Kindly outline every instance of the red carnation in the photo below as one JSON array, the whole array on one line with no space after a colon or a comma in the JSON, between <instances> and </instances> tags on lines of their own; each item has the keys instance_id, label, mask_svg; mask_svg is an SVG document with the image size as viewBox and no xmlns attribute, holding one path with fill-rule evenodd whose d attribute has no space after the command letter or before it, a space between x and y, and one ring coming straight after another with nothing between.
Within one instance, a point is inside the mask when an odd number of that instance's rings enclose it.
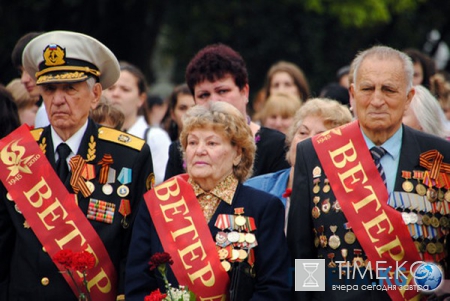
<instances>
[{"instance_id":1,"label":"red carnation","mask_svg":"<svg viewBox=\"0 0 450 301\"><path fill-rule=\"evenodd\" d=\"M159 253L155 253L151 258L149 263L150 267L151 272L152 271L156 268L157 268L161 265L165 265L167 262L170 266L171 265L173 264L173 260L171 258L170 254L169 254L165 252L161 252Z\"/></svg>"},{"instance_id":2,"label":"red carnation","mask_svg":"<svg viewBox=\"0 0 450 301\"><path fill-rule=\"evenodd\" d=\"M159 289L152 291L150 295L145 296L144 301L160 301L166 298L167 294L162 294Z\"/></svg>"},{"instance_id":3,"label":"red carnation","mask_svg":"<svg viewBox=\"0 0 450 301\"><path fill-rule=\"evenodd\" d=\"M83 272L87 270L92 269L95 265L95 258L91 253L86 251L83 251L78 253L74 253L72 261L72 268L80 272Z\"/></svg>"},{"instance_id":4,"label":"red carnation","mask_svg":"<svg viewBox=\"0 0 450 301\"><path fill-rule=\"evenodd\" d=\"M72 262L73 254L72 250L60 250L53 256L53 260L58 263L62 265L65 269L70 269L72 266Z\"/></svg>"}]
</instances>

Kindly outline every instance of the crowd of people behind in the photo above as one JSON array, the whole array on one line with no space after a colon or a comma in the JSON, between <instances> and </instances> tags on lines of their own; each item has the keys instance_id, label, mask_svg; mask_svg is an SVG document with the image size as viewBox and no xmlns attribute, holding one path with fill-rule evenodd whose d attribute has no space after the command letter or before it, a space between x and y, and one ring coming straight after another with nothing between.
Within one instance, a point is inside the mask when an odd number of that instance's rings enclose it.
<instances>
[{"instance_id":1,"label":"crowd of people behind","mask_svg":"<svg viewBox=\"0 0 450 301\"><path fill-rule=\"evenodd\" d=\"M77 32L31 32L20 38L12 52L12 62L21 75L0 88L0 138L5 137L23 124L27 124L38 144L68 191L78 195L77 206L99 236L109 257L99 263L117 270L112 278L114 298L101 300L142 300L155 290L167 291L167 286L148 265L151 255L170 251L174 263L165 273L173 286L188 284L197 296L206 299L219 295L235 300L352 300L364 296L378 300L396 299L395 293L378 292L342 294L327 286L324 293L294 292L290 272L295 258L325 259L328 279L344 284L341 278L337 281L336 262L341 261L348 267L365 266L374 255L361 235L342 194L317 144L332 148L326 141L343 141L327 131L338 127L350 137L346 129L360 129L358 155L372 159L368 150L378 146L384 152L378 160L384 170L380 173L387 204L403 219L410 245L417 247L413 258L436 262L443 270L443 277L449 278L449 197L428 195L434 189L450 191L445 164L450 160L450 106L450 75L444 70L438 70L432 58L418 49L407 48L400 51L384 46L376 46L357 54L355 60L337 70L333 81L324 84L318 93L312 92L305 72L293 62L281 61L269 65L265 81L252 99L244 60L237 51L223 44L208 45L193 56L186 69L185 82L175 85L170 95L154 95L139 67L118 59L99 41ZM18 300L22 297L43 296L42 300L72 300L70 280L54 275L59 265L53 264L56 246L48 236L37 232L32 215L13 206L17 196L4 181L1 186L0 225L0 300ZM442 157L437 168L438 177L428 178L436 171L421 161L431 149ZM405 188L401 182L428 185L428 192ZM16 266L29 273L29 283L23 289ZM394 198L415 194L416 207ZM97 297L104 293L95 282L89 287ZM213 285L203 283L211 276L224 283ZM171 223L181 215L192 224ZM69 175L58 174L61 164L68 166ZM62 143L70 146L67 158L59 147ZM438 225L426 224L425 219L438 217ZM176 239L187 235L190 226L196 233L187 239ZM450 294L450 286L446 282L444 292ZM363 284L374 280L363 276ZM377 177L370 184L379 187ZM89 177L89 168L97 171ZM368 237L377 231L368 229ZM203 269L208 261L208 275Z\"/></svg>"}]
</instances>

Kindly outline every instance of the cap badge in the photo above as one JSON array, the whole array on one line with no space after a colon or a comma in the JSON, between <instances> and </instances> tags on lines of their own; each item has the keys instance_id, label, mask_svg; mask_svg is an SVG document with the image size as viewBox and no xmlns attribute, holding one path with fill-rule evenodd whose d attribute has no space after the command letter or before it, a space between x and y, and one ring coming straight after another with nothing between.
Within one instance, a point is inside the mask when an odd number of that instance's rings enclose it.
<instances>
[{"instance_id":1,"label":"cap badge","mask_svg":"<svg viewBox=\"0 0 450 301\"><path fill-rule=\"evenodd\" d=\"M55 44L50 44L45 48L44 53L45 66L57 66L66 64L65 59L66 52L65 54L65 49Z\"/></svg>"}]
</instances>

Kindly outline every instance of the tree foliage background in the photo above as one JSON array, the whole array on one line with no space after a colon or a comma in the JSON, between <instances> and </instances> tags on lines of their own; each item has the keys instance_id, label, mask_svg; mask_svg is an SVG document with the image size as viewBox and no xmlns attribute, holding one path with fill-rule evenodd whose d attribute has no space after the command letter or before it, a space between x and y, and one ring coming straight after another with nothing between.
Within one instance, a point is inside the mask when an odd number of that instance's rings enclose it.
<instances>
[{"instance_id":1,"label":"tree foliage background","mask_svg":"<svg viewBox=\"0 0 450 301\"><path fill-rule=\"evenodd\" d=\"M313 95L317 95L323 85L335 80L336 71L341 67L350 63L355 54L361 50L376 44L388 45L398 49L413 48L422 49L430 29L440 30L442 40L450 44L450 29L448 18L450 11L450 1L446 0L248 0L230 0L226 1L206 0L183 1L179 0L32 0L17 0L11 3L0 0L0 63L1 69L0 82L6 84L17 75L10 62L10 55L16 41L24 34L31 31L70 30L82 32L97 38L109 47L120 60L125 60L137 65L144 71L151 85L163 80L170 84L177 84L184 81L184 70L191 57L200 49L209 44L219 42L227 44L239 51L246 61L249 72L252 95L263 86L266 72L272 64L281 59L297 63L304 71L310 83Z\"/></svg>"}]
</instances>

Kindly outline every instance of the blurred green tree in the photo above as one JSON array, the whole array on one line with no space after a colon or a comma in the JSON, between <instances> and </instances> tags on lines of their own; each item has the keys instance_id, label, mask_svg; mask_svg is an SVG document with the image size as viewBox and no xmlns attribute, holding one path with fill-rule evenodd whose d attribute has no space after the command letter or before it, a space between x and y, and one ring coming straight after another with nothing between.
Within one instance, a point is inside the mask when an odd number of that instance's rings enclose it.
<instances>
[{"instance_id":1,"label":"blurred green tree","mask_svg":"<svg viewBox=\"0 0 450 301\"><path fill-rule=\"evenodd\" d=\"M18 38L29 31L46 31L58 29L80 31L99 39L114 51L118 58L138 65L145 73L150 83L155 82L156 65L151 63L157 49L157 60L172 61L169 81L176 83L184 82L184 70L191 57L205 45L218 42L228 44L240 52L246 61L249 70L251 94L263 86L266 72L272 64L279 60L286 60L298 64L304 71L310 83L313 96L318 94L322 86L334 80L337 69L350 63L356 52L375 44L385 44L399 49L414 47L421 49L426 40L427 33L434 28L440 31L444 41L450 41L450 28L447 20L450 9L450 1L444 0L333 0L278 0L219 1L203 0L189 1L173 0L169 1L161 0L144 1L132 0L59 0L19 0L6 4L6 0L0 0L0 40L0 65L2 69L0 81L5 84L17 74L10 64L10 53Z\"/></svg>"}]
</instances>

